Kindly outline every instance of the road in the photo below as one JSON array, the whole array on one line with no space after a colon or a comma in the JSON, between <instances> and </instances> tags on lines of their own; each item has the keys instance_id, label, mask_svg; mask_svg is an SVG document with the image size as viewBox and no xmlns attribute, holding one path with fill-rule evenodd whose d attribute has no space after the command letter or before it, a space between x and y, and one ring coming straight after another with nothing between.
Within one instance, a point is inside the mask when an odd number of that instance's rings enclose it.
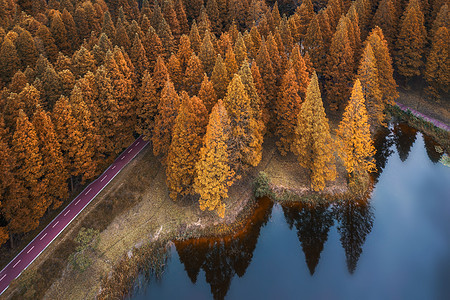
<instances>
[{"instance_id":1,"label":"road","mask_svg":"<svg viewBox=\"0 0 450 300\"><path fill-rule=\"evenodd\" d=\"M138 153L148 145L148 142L144 141L141 136L132 143L126 150L122 152L114 162L110 165L106 171L90 184L49 224L0 272L0 295L4 292L12 281L20 275L22 271L26 269L48 246L77 216L114 178Z\"/></svg>"}]
</instances>

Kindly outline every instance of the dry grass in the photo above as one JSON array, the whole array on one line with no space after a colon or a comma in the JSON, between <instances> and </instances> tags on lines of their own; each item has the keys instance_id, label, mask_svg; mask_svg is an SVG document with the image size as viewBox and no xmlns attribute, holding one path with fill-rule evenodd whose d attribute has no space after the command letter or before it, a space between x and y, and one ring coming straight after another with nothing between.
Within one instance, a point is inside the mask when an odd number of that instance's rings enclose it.
<instances>
[{"instance_id":1,"label":"dry grass","mask_svg":"<svg viewBox=\"0 0 450 300\"><path fill-rule=\"evenodd\" d=\"M187 238L204 235L224 234L244 223L244 217L248 208L252 207L253 194L252 189L253 180L260 171L265 171L272 178L272 183L280 188L285 187L296 190L306 190L309 184L303 171L299 167L293 154L282 158L276 149L273 137L265 140L262 163L231 188L227 205L226 219L220 219L212 212L203 212L199 210L196 199L187 199L177 202L170 200L165 182L164 170L158 161L152 154L151 147L147 148L118 175L110 184L86 209L47 249L29 268L39 274L31 285L37 292L30 298L59 299L94 299L99 292L102 280L106 276L110 277L114 268L121 265L125 258L131 256L133 249L139 249L156 240L169 240L175 238ZM81 227L98 229L100 233L100 242L97 250L91 257L93 264L82 274L73 269L68 259L76 246L74 240ZM4 294L5 298L24 299L26 290L20 288L20 278ZM344 180L340 177L336 185L341 185Z\"/></svg>"}]
</instances>

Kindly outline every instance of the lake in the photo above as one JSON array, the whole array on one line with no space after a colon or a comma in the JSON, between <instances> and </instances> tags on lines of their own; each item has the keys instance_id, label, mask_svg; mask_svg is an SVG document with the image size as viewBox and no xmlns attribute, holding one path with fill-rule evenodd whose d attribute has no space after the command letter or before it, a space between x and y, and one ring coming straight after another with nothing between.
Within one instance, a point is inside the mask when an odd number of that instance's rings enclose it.
<instances>
[{"instance_id":1,"label":"lake","mask_svg":"<svg viewBox=\"0 0 450 300\"><path fill-rule=\"evenodd\" d=\"M220 239L201 239L175 243L161 279L143 283L131 299L337 299L450 299L450 169L439 162L441 155L437 146L431 139L404 124L392 124L389 129L379 134L376 139L378 172L374 176L375 184L370 198L357 201L344 201L334 204L281 206L267 199L260 199L249 226L240 234Z\"/></svg>"}]
</instances>

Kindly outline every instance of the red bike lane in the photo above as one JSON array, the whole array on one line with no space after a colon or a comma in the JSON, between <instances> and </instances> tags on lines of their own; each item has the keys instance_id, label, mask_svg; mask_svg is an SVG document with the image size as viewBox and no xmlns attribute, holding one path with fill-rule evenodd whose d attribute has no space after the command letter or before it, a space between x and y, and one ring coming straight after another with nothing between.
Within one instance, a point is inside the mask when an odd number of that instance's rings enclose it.
<instances>
[{"instance_id":1,"label":"red bike lane","mask_svg":"<svg viewBox=\"0 0 450 300\"><path fill-rule=\"evenodd\" d=\"M90 184L56 217L0 272L0 295L5 291L11 282L21 274L47 247L78 215L114 178L129 162L147 146L149 142L143 140L142 136L137 139L124 151L116 159L99 177Z\"/></svg>"}]
</instances>

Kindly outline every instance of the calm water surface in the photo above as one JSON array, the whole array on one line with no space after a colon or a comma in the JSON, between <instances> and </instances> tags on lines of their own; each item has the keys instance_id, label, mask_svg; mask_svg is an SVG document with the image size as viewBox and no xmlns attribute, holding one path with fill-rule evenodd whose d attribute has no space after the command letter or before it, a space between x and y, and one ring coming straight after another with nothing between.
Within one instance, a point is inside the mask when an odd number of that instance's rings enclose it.
<instances>
[{"instance_id":1,"label":"calm water surface","mask_svg":"<svg viewBox=\"0 0 450 300\"><path fill-rule=\"evenodd\" d=\"M195 240L175 244L161 280L148 282L134 294L133 299L359 299L450 299L450 169L438 162L441 155L435 150L436 143L415 130L403 124L397 124L377 138L377 167L376 182L371 198L355 202L345 201L338 205L325 205L284 207L262 198L250 225L241 234L223 239Z\"/></svg>"}]
</instances>

